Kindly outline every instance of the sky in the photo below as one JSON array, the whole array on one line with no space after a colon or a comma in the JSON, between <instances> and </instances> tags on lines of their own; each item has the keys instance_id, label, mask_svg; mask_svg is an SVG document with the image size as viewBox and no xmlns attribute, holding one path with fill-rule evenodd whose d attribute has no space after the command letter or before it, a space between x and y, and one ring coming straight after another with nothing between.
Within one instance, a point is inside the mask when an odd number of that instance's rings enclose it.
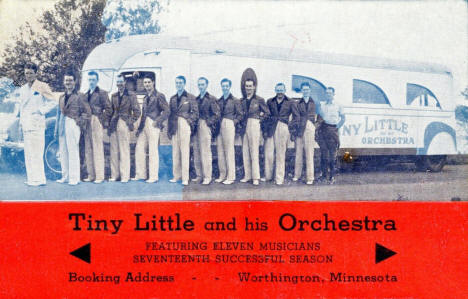
<instances>
[{"instance_id":1,"label":"sky","mask_svg":"<svg viewBox=\"0 0 468 299\"><path fill-rule=\"evenodd\" d=\"M166 13L160 17L164 34L188 36L199 39L211 39L271 46L292 47L319 51L393 58L443 64L450 68L454 75L454 85L457 94L468 85L468 13L466 1L382 1L341 1L337 2L301 1L198 1L172 0ZM52 8L54 0L0 0L0 51L4 46L6 41L24 21L35 19L45 9Z\"/></svg>"}]
</instances>

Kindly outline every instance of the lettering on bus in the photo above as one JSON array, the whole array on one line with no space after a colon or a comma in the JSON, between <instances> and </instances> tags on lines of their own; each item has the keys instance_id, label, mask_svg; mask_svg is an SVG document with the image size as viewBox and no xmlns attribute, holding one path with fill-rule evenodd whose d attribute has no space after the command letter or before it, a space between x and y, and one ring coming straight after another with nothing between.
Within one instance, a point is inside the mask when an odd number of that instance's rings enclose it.
<instances>
[{"instance_id":1,"label":"lettering on bus","mask_svg":"<svg viewBox=\"0 0 468 299\"><path fill-rule=\"evenodd\" d=\"M408 136L409 127L408 123L397 119L389 118L382 118L372 119L366 116L363 122L344 124L341 130L341 136L345 137L348 136L357 136L361 137L361 144L385 144L414 145L415 142L413 137Z\"/></svg>"}]
</instances>

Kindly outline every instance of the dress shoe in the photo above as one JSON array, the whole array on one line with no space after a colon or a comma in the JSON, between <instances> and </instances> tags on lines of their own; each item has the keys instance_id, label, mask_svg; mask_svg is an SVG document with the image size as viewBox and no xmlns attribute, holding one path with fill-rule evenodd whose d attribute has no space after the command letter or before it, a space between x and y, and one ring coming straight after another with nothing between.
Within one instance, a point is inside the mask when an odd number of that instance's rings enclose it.
<instances>
[{"instance_id":1,"label":"dress shoe","mask_svg":"<svg viewBox=\"0 0 468 299\"><path fill-rule=\"evenodd\" d=\"M332 185L336 183L336 181L334 177L331 177L328 182L329 185Z\"/></svg>"},{"instance_id":2,"label":"dress shoe","mask_svg":"<svg viewBox=\"0 0 468 299\"><path fill-rule=\"evenodd\" d=\"M283 182L275 182L275 184L279 186L283 185Z\"/></svg>"},{"instance_id":3,"label":"dress shoe","mask_svg":"<svg viewBox=\"0 0 468 299\"><path fill-rule=\"evenodd\" d=\"M244 178L240 180L240 182L245 183L249 182L251 179L248 179Z\"/></svg>"},{"instance_id":4,"label":"dress shoe","mask_svg":"<svg viewBox=\"0 0 468 299\"><path fill-rule=\"evenodd\" d=\"M253 180L253 183L252 181L253 185L258 186L259 184L259 180Z\"/></svg>"},{"instance_id":5,"label":"dress shoe","mask_svg":"<svg viewBox=\"0 0 468 299\"><path fill-rule=\"evenodd\" d=\"M95 180L94 183L96 184L100 184L104 181L102 180Z\"/></svg>"},{"instance_id":6,"label":"dress shoe","mask_svg":"<svg viewBox=\"0 0 468 299\"><path fill-rule=\"evenodd\" d=\"M195 178L194 178L190 181L198 183L201 181L201 177L197 177Z\"/></svg>"},{"instance_id":7,"label":"dress shoe","mask_svg":"<svg viewBox=\"0 0 468 299\"><path fill-rule=\"evenodd\" d=\"M149 179L144 182L148 183L153 183L158 182L158 179Z\"/></svg>"},{"instance_id":8,"label":"dress shoe","mask_svg":"<svg viewBox=\"0 0 468 299\"><path fill-rule=\"evenodd\" d=\"M178 181L178 179L173 178L168 181L172 183L177 183Z\"/></svg>"},{"instance_id":9,"label":"dress shoe","mask_svg":"<svg viewBox=\"0 0 468 299\"><path fill-rule=\"evenodd\" d=\"M79 182L69 182L68 185L72 185L73 186L78 185Z\"/></svg>"},{"instance_id":10,"label":"dress shoe","mask_svg":"<svg viewBox=\"0 0 468 299\"><path fill-rule=\"evenodd\" d=\"M114 178L113 178L109 178L108 181L110 182L114 182L118 180Z\"/></svg>"},{"instance_id":11,"label":"dress shoe","mask_svg":"<svg viewBox=\"0 0 468 299\"><path fill-rule=\"evenodd\" d=\"M222 182L224 183L222 184L228 185L232 184L235 182L230 180L226 180Z\"/></svg>"},{"instance_id":12,"label":"dress shoe","mask_svg":"<svg viewBox=\"0 0 468 299\"><path fill-rule=\"evenodd\" d=\"M119 182L124 183L128 183L129 181L127 178L126 180L122 180Z\"/></svg>"},{"instance_id":13,"label":"dress shoe","mask_svg":"<svg viewBox=\"0 0 468 299\"><path fill-rule=\"evenodd\" d=\"M309 180L305 183L308 185L313 185L314 181L313 180Z\"/></svg>"},{"instance_id":14,"label":"dress shoe","mask_svg":"<svg viewBox=\"0 0 468 299\"><path fill-rule=\"evenodd\" d=\"M204 185L209 185L211 182L211 180L209 179L204 179L202 183Z\"/></svg>"},{"instance_id":15,"label":"dress shoe","mask_svg":"<svg viewBox=\"0 0 468 299\"><path fill-rule=\"evenodd\" d=\"M217 183L222 183L224 180L225 179L219 178L214 181Z\"/></svg>"},{"instance_id":16,"label":"dress shoe","mask_svg":"<svg viewBox=\"0 0 468 299\"><path fill-rule=\"evenodd\" d=\"M89 178L85 178L81 180L84 182L89 182L93 181Z\"/></svg>"},{"instance_id":17,"label":"dress shoe","mask_svg":"<svg viewBox=\"0 0 468 299\"><path fill-rule=\"evenodd\" d=\"M182 185L187 186L189 185L188 181L182 181Z\"/></svg>"},{"instance_id":18,"label":"dress shoe","mask_svg":"<svg viewBox=\"0 0 468 299\"><path fill-rule=\"evenodd\" d=\"M260 181L265 182L267 181L267 179L263 177L260 179Z\"/></svg>"},{"instance_id":19,"label":"dress shoe","mask_svg":"<svg viewBox=\"0 0 468 299\"><path fill-rule=\"evenodd\" d=\"M61 183L62 184L66 182L66 179L64 178L63 178L56 180L57 183Z\"/></svg>"},{"instance_id":20,"label":"dress shoe","mask_svg":"<svg viewBox=\"0 0 468 299\"><path fill-rule=\"evenodd\" d=\"M300 178L294 177L293 177L292 181L295 182L297 182L299 179Z\"/></svg>"}]
</instances>

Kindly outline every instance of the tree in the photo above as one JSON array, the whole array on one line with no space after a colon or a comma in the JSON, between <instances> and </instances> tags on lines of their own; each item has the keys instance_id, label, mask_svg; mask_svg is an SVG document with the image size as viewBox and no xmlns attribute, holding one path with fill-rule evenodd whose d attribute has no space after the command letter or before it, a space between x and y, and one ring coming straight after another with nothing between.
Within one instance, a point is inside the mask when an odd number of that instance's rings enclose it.
<instances>
[{"instance_id":1,"label":"tree","mask_svg":"<svg viewBox=\"0 0 468 299\"><path fill-rule=\"evenodd\" d=\"M161 30L161 25L158 19L159 15L165 10L169 4L169 0L108 0L102 19L103 24L107 27L107 31L105 35L106 40L117 39L127 35L146 34L158 34Z\"/></svg>"},{"instance_id":2,"label":"tree","mask_svg":"<svg viewBox=\"0 0 468 299\"><path fill-rule=\"evenodd\" d=\"M76 72L80 70L89 52L103 42L106 29L101 20L106 2L105 0L60 0L51 10L45 11L38 20L39 24L38 28L34 27L28 22L21 27L19 33L1 55L2 59L0 66L0 77L10 77L17 86L24 83L23 65L27 62L33 62L39 65L39 78L48 83L56 90L63 90L62 81L63 75L66 70L72 69Z\"/></svg>"}]
</instances>

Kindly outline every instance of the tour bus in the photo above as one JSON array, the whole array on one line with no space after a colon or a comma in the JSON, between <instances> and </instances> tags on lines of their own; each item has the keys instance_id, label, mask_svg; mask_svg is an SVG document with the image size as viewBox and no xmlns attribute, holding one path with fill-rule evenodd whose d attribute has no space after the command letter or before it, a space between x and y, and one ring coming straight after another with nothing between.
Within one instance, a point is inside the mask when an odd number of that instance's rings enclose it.
<instances>
[{"instance_id":1,"label":"tour bus","mask_svg":"<svg viewBox=\"0 0 468 299\"><path fill-rule=\"evenodd\" d=\"M404 158L416 163L420 170L440 171L444 165L447 155L457 154L455 127L455 105L452 94L452 73L445 67L438 65L388 59L315 52L311 51L208 41L198 41L182 37L162 37L155 35L135 35L107 42L96 47L88 56L82 69L81 90L87 91L87 72L98 71L100 87L111 92L116 92L115 78L122 73L127 80L127 86L137 93L140 104L144 96L143 77L148 74L155 79L156 89L164 93L168 100L175 92L175 76L184 75L187 79L186 89L194 95L198 94L197 79L203 76L209 80L208 91L217 97L221 96L220 80L227 77L233 82L231 90L234 96L241 97L241 78L247 68L253 70L257 79L257 94L267 99L274 96L274 86L281 81L287 86L287 97L300 98L300 84L309 81L314 101L325 101L325 87L330 86L335 87L335 101L343 106L346 121L340 129L340 154L356 160L379 156L386 162L391 158ZM164 130L160 140L162 147L170 143Z\"/></svg>"}]
</instances>

